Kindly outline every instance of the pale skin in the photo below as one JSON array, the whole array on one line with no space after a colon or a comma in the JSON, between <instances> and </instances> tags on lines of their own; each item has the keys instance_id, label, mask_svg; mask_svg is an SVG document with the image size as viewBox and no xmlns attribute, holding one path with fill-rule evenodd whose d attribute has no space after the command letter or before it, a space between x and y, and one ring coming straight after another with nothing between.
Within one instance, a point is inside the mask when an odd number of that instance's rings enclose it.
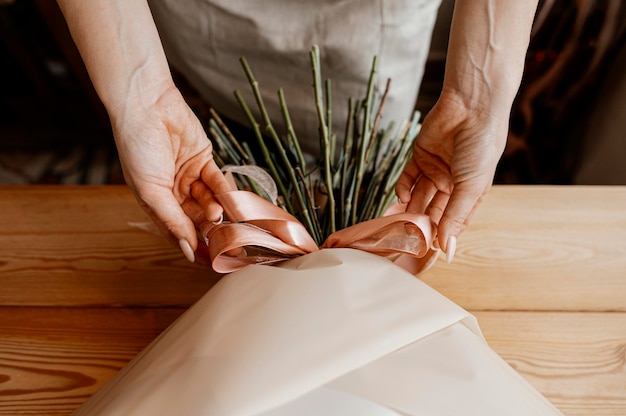
<instances>
[{"instance_id":1,"label":"pale skin","mask_svg":"<svg viewBox=\"0 0 626 416\"><path fill-rule=\"evenodd\" d=\"M199 122L174 84L162 46L146 0L58 0L93 83L109 114L125 178L140 204L167 238L179 247L190 261L194 261L204 245L197 242L196 229L204 221L219 221L224 211L211 195L227 191L230 187L211 156L212 146ZM449 257L453 254L457 236L465 229L471 216L490 187L498 160L502 154L506 140L510 109L521 79L524 59L537 0L513 2L509 0L456 0L443 92L436 105L426 118L415 144L413 157L399 181L396 191L401 202L408 202L409 211L426 212L438 225L438 245Z\"/></svg>"},{"instance_id":2,"label":"pale skin","mask_svg":"<svg viewBox=\"0 0 626 416\"><path fill-rule=\"evenodd\" d=\"M58 0L96 90L108 111L125 178L140 204L167 238L174 244L178 245L189 260L194 262L199 246L195 228L203 221L219 221L223 208L212 199L212 194L228 191L230 187L212 158L212 146L199 122L174 84L169 69L151 13L145 0Z\"/></svg>"},{"instance_id":3,"label":"pale skin","mask_svg":"<svg viewBox=\"0 0 626 416\"><path fill-rule=\"evenodd\" d=\"M537 6L537 0L518 1L496 0L456 0L450 36L443 89L438 102L425 118L421 131L415 143L413 157L397 184L396 193L401 201L409 203L408 210L427 213L438 225L437 245L448 255L449 262L454 254L457 236L465 229L472 215L491 186L497 164L505 148L511 107L520 83L533 19Z\"/></svg>"}]
</instances>

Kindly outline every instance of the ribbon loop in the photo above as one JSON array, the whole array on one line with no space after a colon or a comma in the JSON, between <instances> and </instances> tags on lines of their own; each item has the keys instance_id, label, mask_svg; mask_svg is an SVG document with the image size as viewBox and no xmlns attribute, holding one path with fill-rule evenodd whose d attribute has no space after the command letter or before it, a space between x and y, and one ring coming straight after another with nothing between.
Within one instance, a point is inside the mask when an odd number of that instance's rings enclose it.
<instances>
[{"instance_id":1,"label":"ribbon loop","mask_svg":"<svg viewBox=\"0 0 626 416\"><path fill-rule=\"evenodd\" d=\"M209 242L209 250L214 270L221 273L231 272L251 264L272 264L300 255L311 253L320 250L306 229L297 219L287 212L255 194L245 191L231 191L214 196L224 209L226 220L223 224L204 224L200 231ZM431 265L437 253L430 248L435 234L435 226L427 215L401 212L360 223L331 234L320 248L331 248L338 247L358 249L389 258L411 272L416 274Z\"/></svg>"}]
</instances>

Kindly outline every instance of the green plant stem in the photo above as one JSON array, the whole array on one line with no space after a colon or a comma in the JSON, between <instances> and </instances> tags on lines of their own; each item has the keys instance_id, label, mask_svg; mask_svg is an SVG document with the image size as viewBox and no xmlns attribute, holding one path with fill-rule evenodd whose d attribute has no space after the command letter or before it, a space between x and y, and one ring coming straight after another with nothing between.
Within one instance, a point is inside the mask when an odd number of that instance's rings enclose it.
<instances>
[{"instance_id":1,"label":"green plant stem","mask_svg":"<svg viewBox=\"0 0 626 416\"><path fill-rule=\"evenodd\" d=\"M327 79L325 82L326 115L326 129L329 141L329 151L331 158L330 160L331 164L331 169L335 164L335 152L336 138L333 132L333 128L332 103L332 89L331 80Z\"/></svg>"},{"instance_id":2,"label":"green plant stem","mask_svg":"<svg viewBox=\"0 0 626 416\"><path fill-rule=\"evenodd\" d=\"M351 135L348 138L350 146L349 150L346 154L348 158L348 163L346 171L347 176L346 183L347 183L345 204L343 208L345 219L343 226L347 227L351 225L352 213L352 202L355 197L356 166L357 162L356 161L359 151L359 143L360 135L358 128L359 115L363 109L363 102L358 99L353 110L352 125Z\"/></svg>"},{"instance_id":3,"label":"green plant stem","mask_svg":"<svg viewBox=\"0 0 626 416\"><path fill-rule=\"evenodd\" d=\"M311 193L311 187L307 185L307 182L302 171L299 167L296 167L295 170L301 183L304 190L304 194L306 195L307 202L309 209L313 214L312 216L314 224L313 230L309 232L319 246L323 243L322 236L322 231L318 216L317 211L315 204L313 195Z\"/></svg>"},{"instance_id":4,"label":"green plant stem","mask_svg":"<svg viewBox=\"0 0 626 416\"><path fill-rule=\"evenodd\" d=\"M347 186L348 172L350 160L349 157L352 148L353 126L354 107L352 98L348 98L348 115L346 123L342 153L340 159L340 169L339 173L340 177L340 205L342 208L340 211L340 223L343 229L346 225L346 219L348 216L346 212L346 200Z\"/></svg>"},{"instance_id":5,"label":"green plant stem","mask_svg":"<svg viewBox=\"0 0 626 416\"><path fill-rule=\"evenodd\" d=\"M222 149L229 160L229 163L238 165L241 164L242 160L241 156L238 153L235 148L233 148L224 134L220 129L218 125L213 121L215 120L210 120L209 125L209 134L215 144L221 149Z\"/></svg>"},{"instance_id":6,"label":"green plant stem","mask_svg":"<svg viewBox=\"0 0 626 416\"><path fill-rule=\"evenodd\" d=\"M219 128L224 134L224 135L235 148L240 155L243 160L244 164L250 164L251 160L249 155L244 148L243 148L227 126L223 121L217 112L212 108L210 108L209 111L212 118L219 127Z\"/></svg>"},{"instance_id":7,"label":"green plant stem","mask_svg":"<svg viewBox=\"0 0 626 416\"><path fill-rule=\"evenodd\" d=\"M335 217L336 211L333 187L332 182L330 145L330 140L328 127L324 119L323 96L320 67L319 49L316 44L311 52L311 58L313 74L316 107L319 121L321 139L324 170L323 175L324 182L327 189L328 199L326 210L329 214L329 233L336 232L336 222Z\"/></svg>"},{"instance_id":8,"label":"green plant stem","mask_svg":"<svg viewBox=\"0 0 626 416\"><path fill-rule=\"evenodd\" d=\"M239 92L235 90L235 95L236 99L246 115L252 127L264 157L264 159L277 186L284 199L284 203L287 208L288 212L294 212L293 207L291 203L291 199L274 163L261 133L259 124L255 119L245 101Z\"/></svg>"},{"instance_id":9,"label":"green plant stem","mask_svg":"<svg viewBox=\"0 0 626 416\"><path fill-rule=\"evenodd\" d=\"M314 232L313 221L311 217L312 213L310 213L299 185L294 168L291 166L285 150L272 125L270 123L266 128L279 152L282 162L292 184L292 186L301 209L301 214L305 221L308 229L310 233ZM291 214L296 214L293 210Z\"/></svg>"},{"instance_id":10,"label":"green plant stem","mask_svg":"<svg viewBox=\"0 0 626 416\"><path fill-rule=\"evenodd\" d=\"M313 46L310 54L316 110L318 118L321 160L311 172L307 172L307 166L289 112L283 90L279 89L278 98L282 115L286 128L286 135L279 136L271 121L257 82L246 60L241 57L241 63L252 90L261 118L252 114L240 93L235 91L235 96L250 123L268 171L276 183L280 194L278 202L281 207L299 218L319 246L331 232L383 214L395 196L393 189L410 156L412 143L420 127L418 114L396 131L392 122L386 130L379 130L382 118L382 109L386 101L390 86L389 80L382 95L376 93L377 57L373 59L365 96L362 100L348 100L348 109L343 146L337 149L337 137L333 132L332 84L329 79L322 83L320 52L318 46ZM240 164L257 164L246 141L239 142L213 109L209 132L216 144L215 161L222 166L227 163ZM256 194L264 196L253 180L244 176L235 178L239 183L248 184Z\"/></svg>"},{"instance_id":11,"label":"green plant stem","mask_svg":"<svg viewBox=\"0 0 626 416\"><path fill-rule=\"evenodd\" d=\"M256 102L261 114L263 120L266 125L270 125L271 121L267 112L264 104L262 98L259 88L258 82L255 78L252 72L246 59L243 57L240 58L240 62L248 79L250 85L251 85Z\"/></svg>"},{"instance_id":12,"label":"green plant stem","mask_svg":"<svg viewBox=\"0 0 626 416\"><path fill-rule=\"evenodd\" d=\"M250 145L246 142L244 142L243 141L242 146L245 150L249 156L251 160L251 164L256 165L258 165L254 156L254 154L249 146Z\"/></svg>"},{"instance_id":13,"label":"green plant stem","mask_svg":"<svg viewBox=\"0 0 626 416\"><path fill-rule=\"evenodd\" d=\"M282 88L278 92L279 99L281 110L286 126L288 134L288 140L291 146L294 148L297 161L302 172L306 172L306 163L299 144L292 122L288 109Z\"/></svg>"},{"instance_id":14,"label":"green plant stem","mask_svg":"<svg viewBox=\"0 0 626 416\"><path fill-rule=\"evenodd\" d=\"M370 136L368 147L366 151L366 160L369 160L374 141L374 137L378 134L378 128L382 114L383 107L385 103L390 89L391 80L388 78L385 89L380 101L375 117L373 126L371 131Z\"/></svg>"},{"instance_id":15,"label":"green plant stem","mask_svg":"<svg viewBox=\"0 0 626 416\"><path fill-rule=\"evenodd\" d=\"M364 112L363 117L363 122L361 132L361 137L362 141L360 145L360 153L357 160L356 170L355 174L356 178L354 189L355 193L359 192L363 181L363 177L367 166L366 156L369 145L368 141L371 136L371 127L370 123L371 113L371 108L373 96L375 78L377 71L377 57L374 57L369 79L368 84L366 98L363 107ZM359 203L358 196L352 201L351 224L355 224L358 219L358 207Z\"/></svg>"},{"instance_id":16,"label":"green plant stem","mask_svg":"<svg viewBox=\"0 0 626 416\"><path fill-rule=\"evenodd\" d=\"M400 137L392 152L394 156L391 165L387 170L387 174L383 186L384 203L379 206L374 215L378 217L384 214L384 210L389 206L395 197L395 193L393 189L399 177L411 156L411 147L419 129L419 112L415 112L411 123L407 122L401 133Z\"/></svg>"},{"instance_id":17,"label":"green plant stem","mask_svg":"<svg viewBox=\"0 0 626 416\"><path fill-rule=\"evenodd\" d=\"M291 183L300 207L302 217L303 217L309 230L313 232L313 223L302 193L293 167L292 167L283 145L275 129L272 124L263 99L259 89L258 84L245 58L241 58L241 62L248 79L252 87L257 105L265 123L265 130L273 141L281 159L283 168L286 172ZM295 215L297 213L290 207L290 212ZM289 201L288 206L291 206L291 201ZM285 194L285 199L289 196Z\"/></svg>"}]
</instances>

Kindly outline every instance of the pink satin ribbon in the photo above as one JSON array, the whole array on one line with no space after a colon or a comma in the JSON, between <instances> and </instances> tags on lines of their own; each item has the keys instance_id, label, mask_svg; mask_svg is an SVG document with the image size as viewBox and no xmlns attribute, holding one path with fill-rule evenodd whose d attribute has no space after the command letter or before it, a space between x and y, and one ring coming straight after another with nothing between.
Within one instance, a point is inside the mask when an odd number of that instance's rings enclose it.
<instances>
[{"instance_id":1,"label":"pink satin ribbon","mask_svg":"<svg viewBox=\"0 0 626 416\"><path fill-rule=\"evenodd\" d=\"M436 227L427 215L408 213L399 205L388 211L389 215L360 223L331 234L319 248L303 225L294 217L285 211L253 193L245 191L232 191L214 196L224 209L226 221L218 225L206 223L202 226L200 231L209 241L208 246L213 268L220 273L229 273L251 264L271 264L283 261L293 257L314 252L322 248L354 248L389 258L413 274L417 274L430 266L436 258L437 252L431 249Z\"/></svg>"}]
</instances>

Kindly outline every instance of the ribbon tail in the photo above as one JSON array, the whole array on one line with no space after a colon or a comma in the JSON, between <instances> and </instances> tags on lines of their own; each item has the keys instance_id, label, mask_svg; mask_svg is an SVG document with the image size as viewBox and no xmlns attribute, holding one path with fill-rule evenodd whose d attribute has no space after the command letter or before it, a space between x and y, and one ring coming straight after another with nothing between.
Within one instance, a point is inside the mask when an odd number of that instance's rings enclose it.
<instances>
[{"instance_id":1,"label":"ribbon tail","mask_svg":"<svg viewBox=\"0 0 626 416\"><path fill-rule=\"evenodd\" d=\"M358 249L386 257L413 274L417 274L432 266L437 257L437 251L432 250L432 242L436 232L436 227L429 217L421 214L402 212L360 223L331 234L321 247L323 248L341 247Z\"/></svg>"}]
</instances>

